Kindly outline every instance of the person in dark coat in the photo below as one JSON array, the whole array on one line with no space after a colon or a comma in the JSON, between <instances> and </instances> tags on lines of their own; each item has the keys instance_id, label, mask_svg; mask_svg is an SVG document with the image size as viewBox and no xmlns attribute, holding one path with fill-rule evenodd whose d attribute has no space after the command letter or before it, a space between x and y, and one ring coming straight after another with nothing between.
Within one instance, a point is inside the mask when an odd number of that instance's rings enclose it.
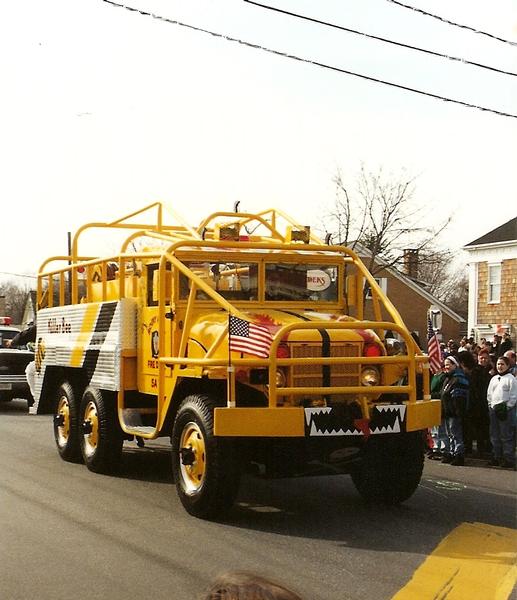
<instances>
[{"instance_id":1,"label":"person in dark coat","mask_svg":"<svg viewBox=\"0 0 517 600\"><path fill-rule=\"evenodd\" d=\"M501 352L502 336L495 334L494 333L492 346L493 348L494 360L494 364L499 356L501 356Z\"/></svg>"},{"instance_id":2,"label":"person in dark coat","mask_svg":"<svg viewBox=\"0 0 517 600\"><path fill-rule=\"evenodd\" d=\"M465 374L459 367L458 359L453 356L449 356L445 359L444 368L446 374L441 391L442 413L444 418L446 431L449 441L449 453L442 458L442 462L457 466L464 465L463 420L468 404L468 399L469 383Z\"/></svg>"},{"instance_id":3,"label":"person in dark coat","mask_svg":"<svg viewBox=\"0 0 517 600\"><path fill-rule=\"evenodd\" d=\"M489 420L487 398L487 391L491 376L487 369L476 363L474 356L468 352L461 352L458 357L458 361L461 368L466 373L469 380L469 400L464 422L464 442L466 454L471 454L473 450L473 441L476 440L476 450L479 455L484 455L490 451L489 432Z\"/></svg>"},{"instance_id":4,"label":"person in dark coat","mask_svg":"<svg viewBox=\"0 0 517 600\"><path fill-rule=\"evenodd\" d=\"M510 337L509 333L504 333L503 340L501 343L499 351L499 356L504 356L507 351L512 350L513 346L513 343Z\"/></svg>"},{"instance_id":5,"label":"person in dark coat","mask_svg":"<svg viewBox=\"0 0 517 600\"><path fill-rule=\"evenodd\" d=\"M12 348L18 348L22 346L25 346L29 343L34 343L36 340L36 326L33 322L27 326L27 328L21 331L15 336L10 340L9 347Z\"/></svg>"}]
</instances>

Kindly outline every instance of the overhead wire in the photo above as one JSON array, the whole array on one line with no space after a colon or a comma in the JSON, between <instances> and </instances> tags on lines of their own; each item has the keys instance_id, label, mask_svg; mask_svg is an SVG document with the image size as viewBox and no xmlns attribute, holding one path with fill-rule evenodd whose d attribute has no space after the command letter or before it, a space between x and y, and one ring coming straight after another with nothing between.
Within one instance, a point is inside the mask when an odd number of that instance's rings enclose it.
<instances>
[{"instance_id":1,"label":"overhead wire","mask_svg":"<svg viewBox=\"0 0 517 600\"><path fill-rule=\"evenodd\" d=\"M477 67L512 76L517 77L517 73L508 71L480 63L474 62L464 58L447 55L435 51L414 46L356 30L333 23L289 11L265 4L260 3L253 0L244 0L246 3L282 14L326 26L353 34L359 35L404 48L420 52Z\"/></svg>"},{"instance_id":2,"label":"overhead wire","mask_svg":"<svg viewBox=\"0 0 517 600\"><path fill-rule=\"evenodd\" d=\"M514 114L460 100L454 99L395 83L351 71L310 59L291 54L270 48L244 40L209 30L156 14L110 0L100 0L103 2L110 5L159 20L218 38L272 54L332 71L356 77L365 80L410 92L446 102L452 103L505 117L517 119L517 114Z\"/></svg>"},{"instance_id":3,"label":"overhead wire","mask_svg":"<svg viewBox=\"0 0 517 600\"><path fill-rule=\"evenodd\" d=\"M409 5L403 3L397 0L387 0L387 1L397 5L436 19L450 25L472 31L472 32L492 38L496 40L510 45L517 46L517 42L509 40L499 37L495 35L472 27L467 25L457 23L444 18L438 15L433 14L425 11L419 8Z\"/></svg>"},{"instance_id":4,"label":"overhead wire","mask_svg":"<svg viewBox=\"0 0 517 600\"><path fill-rule=\"evenodd\" d=\"M35 275L32 275L19 273L7 272L1 272L0 270L0 275L5 275L19 277L35 279L39 278Z\"/></svg>"}]
</instances>

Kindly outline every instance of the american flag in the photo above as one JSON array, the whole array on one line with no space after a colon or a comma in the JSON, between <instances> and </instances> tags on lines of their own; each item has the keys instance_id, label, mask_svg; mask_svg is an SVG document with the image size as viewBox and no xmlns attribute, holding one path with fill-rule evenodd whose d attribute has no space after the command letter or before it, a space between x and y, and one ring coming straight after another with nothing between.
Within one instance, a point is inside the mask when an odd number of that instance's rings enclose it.
<instances>
[{"instance_id":1,"label":"american flag","mask_svg":"<svg viewBox=\"0 0 517 600\"><path fill-rule=\"evenodd\" d=\"M431 373L434 374L441 370L442 364L440 346L436 334L433 329L431 320L428 315L428 354L430 366Z\"/></svg>"},{"instance_id":2,"label":"american flag","mask_svg":"<svg viewBox=\"0 0 517 600\"><path fill-rule=\"evenodd\" d=\"M242 352L254 355L261 358L268 358L273 338L270 332L266 327L254 324L234 316L229 316L229 347L230 351Z\"/></svg>"}]
</instances>

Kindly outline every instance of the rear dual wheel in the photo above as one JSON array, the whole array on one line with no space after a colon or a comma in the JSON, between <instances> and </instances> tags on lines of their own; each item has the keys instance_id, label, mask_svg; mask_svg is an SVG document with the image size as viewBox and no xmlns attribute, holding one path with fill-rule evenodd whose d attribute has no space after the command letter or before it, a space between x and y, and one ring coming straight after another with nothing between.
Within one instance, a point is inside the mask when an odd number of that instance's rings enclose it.
<instances>
[{"instance_id":1,"label":"rear dual wheel","mask_svg":"<svg viewBox=\"0 0 517 600\"><path fill-rule=\"evenodd\" d=\"M112 393L99 390L93 387L86 387L80 397L80 387L73 386L70 382L64 381L59 388L57 393L54 414L54 435L58 452L63 460L70 462L84 462L91 471L102 473L110 473L116 470L120 463L123 441L123 434L118 422L116 402L116 396Z\"/></svg>"},{"instance_id":2,"label":"rear dual wheel","mask_svg":"<svg viewBox=\"0 0 517 600\"><path fill-rule=\"evenodd\" d=\"M62 459L68 462L81 462L82 458L80 449L79 430L78 424L79 420L79 404L74 387L68 381L64 381L59 388L57 393L53 421L54 436L58 452Z\"/></svg>"},{"instance_id":3,"label":"rear dual wheel","mask_svg":"<svg viewBox=\"0 0 517 600\"><path fill-rule=\"evenodd\" d=\"M80 428L80 446L82 457L88 469L94 472L108 474L116 471L120 464L122 454L123 434L118 422L116 401L115 394L104 392L90 386L85 389L82 398L80 408L81 421Z\"/></svg>"}]
</instances>

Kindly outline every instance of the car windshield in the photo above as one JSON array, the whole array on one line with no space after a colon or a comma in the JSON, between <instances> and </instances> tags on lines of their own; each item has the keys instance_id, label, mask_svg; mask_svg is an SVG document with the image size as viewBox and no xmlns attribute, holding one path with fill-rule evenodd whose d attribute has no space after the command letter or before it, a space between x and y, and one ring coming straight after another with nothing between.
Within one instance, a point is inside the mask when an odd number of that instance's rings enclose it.
<instances>
[{"instance_id":1,"label":"car windshield","mask_svg":"<svg viewBox=\"0 0 517 600\"><path fill-rule=\"evenodd\" d=\"M264 288L265 300L270 301L292 301L337 302L337 281L338 269L337 265L319 264L273 263L266 262L265 267L265 284ZM253 262L191 262L186 264L190 269L213 289L228 300L241 300L248 301L259 300L259 287L258 283L259 265ZM188 278L181 274L180 281L180 298L187 299L190 288ZM202 290L197 290L197 299L208 299L206 295Z\"/></svg>"},{"instance_id":2,"label":"car windshield","mask_svg":"<svg viewBox=\"0 0 517 600\"><path fill-rule=\"evenodd\" d=\"M0 327L0 347L3 348L7 348L7 340L11 340L12 339L16 336L18 332L17 330L9 329L1 329Z\"/></svg>"}]
</instances>

